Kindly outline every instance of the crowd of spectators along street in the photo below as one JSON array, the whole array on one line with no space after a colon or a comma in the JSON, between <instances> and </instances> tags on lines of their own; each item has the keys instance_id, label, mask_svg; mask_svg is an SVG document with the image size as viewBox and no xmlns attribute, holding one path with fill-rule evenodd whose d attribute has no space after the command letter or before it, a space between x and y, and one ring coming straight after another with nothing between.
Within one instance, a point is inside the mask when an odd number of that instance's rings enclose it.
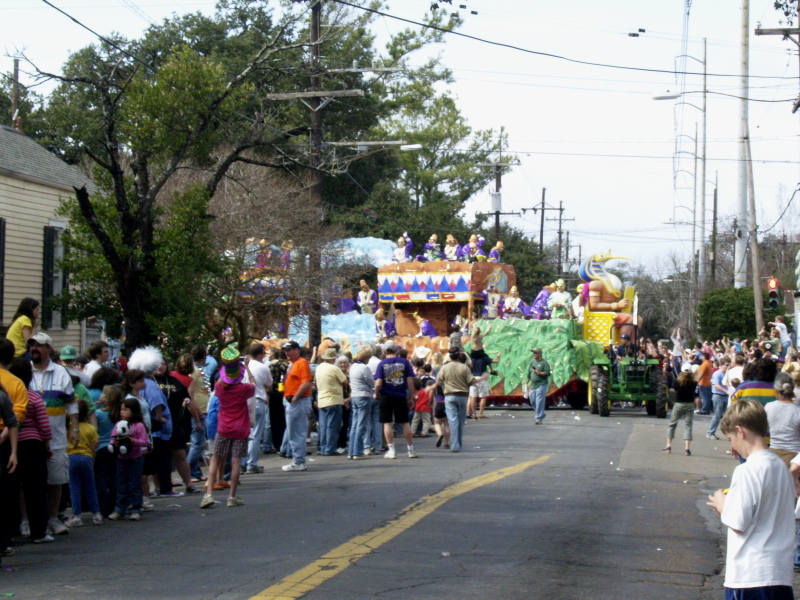
<instances>
[{"instance_id":1,"label":"crowd of spectators along street","mask_svg":"<svg viewBox=\"0 0 800 600\"><path fill-rule=\"evenodd\" d=\"M451 336L448 356L419 347L411 358L391 341L345 349L328 337L310 351L292 340L275 349L254 341L242 355L235 343L212 353L199 344L169 365L157 348L145 347L111 361L107 342L94 342L83 354L70 345L55 349L49 334L36 332L39 304L25 298L0 346L0 557L15 554L14 542L51 543L74 528L124 519L138 521L157 505L157 499L196 494L203 509L215 507L214 491L227 491L227 508L245 505L238 492L241 474L256 475L264 470L258 459L273 453L290 460L280 467L286 474L305 471L310 446L320 456L341 456L351 460L417 458L414 438L436 435L435 451L461 452L466 418L482 419L494 359L484 352L481 331L473 326L470 354L465 353L458 330ZM686 348L680 329L673 331L671 351L666 341L632 340L626 335L611 351L615 357L658 358L673 404L664 453L670 455L678 423L684 419L684 454L690 457L694 417L710 416L706 437L718 440L718 430L732 441L729 453L743 461L732 477L730 491L719 491L708 499L729 529L726 587L761 588L762 579L752 579L752 564L759 563L763 572L781 573L781 557L794 551L794 571L800 571L800 533L782 531L786 500L778 493L771 501L758 490L794 485L800 494L800 362L781 316L754 340L705 342ZM538 347L533 350L526 383L539 425L543 422L550 368ZM788 597L784 585L778 585L778 598ZM396 437L402 435L405 453L398 449ZM748 505L752 494L762 499Z\"/></svg>"},{"instance_id":2,"label":"crowd of spectators along street","mask_svg":"<svg viewBox=\"0 0 800 600\"><path fill-rule=\"evenodd\" d=\"M729 490L722 490L709 497L709 504L718 512L729 529L725 587L757 590L767 586L777 595L744 597L793 598L780 566L793 554L794 572L800 572L800 531L786 526L786 511L794 512L794 502L788 502L780 490L794 482L792 501L800 494L800 354L795 348L782 317L778 316L752 340L722 338L715 343L706 341L687 348L679 328L671 334L672 350L667 349L666 341L654 345L648 340L641 340L636 351L629 351L625 340L617 350L619 357L639 353L640 357L659 358L670 390L673 405L663 453L670 454L678 423L683 419L683 454L691 456L694 417L709 416L705 437L716 441L723 434L732 444L727 453L740 460ZM768 573L784 582L765 586L763 579L753 582Z\"/></svg>"},{"instance_id":3,"label":"crowd of spectators along street","mask_svg":"<svg viewBox=\"0 0 800 600\"><path fill-rule=\"evenodd\" d=\"M446 356L423 348L408 360L406 351L389 342L345 350L329 338L312 351L291 341L276 349L255 341L242 356L234 344L212 353L199 344L169 364L158 349L149 346L110 360L108 343L98 340L83 352L69 345L54 349L51 337L37 330L39 303L25 298L0 346L0 556L13 556L15 542L51 543L74 528L124 519L138 521L162 499L196 494L201 508L215 507L214 491L227 490L227 508L245 504L238 492L240 474L261 474L260 456L273 453L290 460L281 469L288 473L305 471L309 445L319 456L343 456L356 461L378 456L393 460L404 454L396 448L395 436L403 436L407 458L418 458L413 438L435 435L437 451L461 452L466 418L482 418L493 360L483 351L480 332L476 332L469 356L457 339Z\"/></svg>"}]
</instances>

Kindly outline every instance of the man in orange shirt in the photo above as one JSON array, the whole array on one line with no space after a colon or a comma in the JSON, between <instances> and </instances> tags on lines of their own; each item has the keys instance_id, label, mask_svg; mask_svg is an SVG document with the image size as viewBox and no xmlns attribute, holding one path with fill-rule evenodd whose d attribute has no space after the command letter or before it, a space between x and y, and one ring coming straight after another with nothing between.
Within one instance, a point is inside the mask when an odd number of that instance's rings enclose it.
<instances>
[{"instance_id":1,"label":"man in orange shirt","mask_svg":"<svg viewBox=\"0 0 800 600\"><path fill-rule=\"evenodd\" d=\"M308 417L312 410L311 391L313 379L308 361L300 356L300 345L294 341L290 341L281 346L291 364L284 382L284 403L287 427L284 436L288 441L292 458L292 462L282 467L283 472L306 471L306 438L308 426Z\"/></svg>"},{"instance_id":2,"label":"man in orange shirt","mask_svg":"<svg viewBox=\"0 0 800 600\"><path fill-rule=\"evenodd\" d=\"M710 356L706 351L701 354L703 358L698 370L697 375L698 384L697 388L699 397L699 401L697 401L698 409L694 413L702 415L710 415L712 406L712 392L711 379L713 368L710 358Z\"/></svg>"}]
</instances>

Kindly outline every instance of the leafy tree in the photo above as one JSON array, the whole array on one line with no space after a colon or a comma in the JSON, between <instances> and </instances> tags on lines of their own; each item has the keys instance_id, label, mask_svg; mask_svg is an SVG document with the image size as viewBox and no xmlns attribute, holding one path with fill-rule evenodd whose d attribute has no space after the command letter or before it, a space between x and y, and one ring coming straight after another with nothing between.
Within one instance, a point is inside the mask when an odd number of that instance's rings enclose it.
<instances>
[{"instance_id":1,"label":"leafy tree","mask_svg":"<svg viewBox=\"0 0 800 600\"><path fill-rule=\"evenodd\" d=\"M136 55L140 47L146 49L158 27L138 45L121 39L85 48L70 57L62 75L41 74L61 81L48 106L49 117L60 134L65 158L88 155L95 164L97 190L91 195L84 190L77 192L74 205L64 207L78 226L67 247L73 253L73 282L88 290L69 297L73 312L106 312L117 306L125 322L127 339L133 348L157 340L193 318L203 303L185 292L200 288L206 269L214 264L210 246L202 239L208 201L232 164L243 159L244 151L274 146L283 138L264 125L270 121L267 107L253 104L253 91L276 54L303 46L303 41L284 39L294 22L289 14L281 25L260 33L259 39L248 46L255 49L234 70L221 60L198 52L183 44L152 52L148 64ZM174 174L187 167L206 173L201 185L168 196L162 193ZM77 264L80 259L97 261L100 256L109 269L104 274ZM191 260L180 260L181 252L193 255ZM201 327L203 319L194 319L194 329ZM238 42L246 31L230 37ZM176 250L175 243L190 242Z\"/></svg>"},{"instance_id":2,"label":"leafy tree","mask_svg":"<svg viewBox=\"0 0 800 600\"><path fill-rule=\"evenodd\" d=\"M74 284L68 296L70 316L102 315L113 333L123 322L132 347L159 340L179 345L200 334L205 323L218 335L230 315L242 340L254 320L242 302L232 311L241 265L236 251L250 238L295 239L300 264L308 266L321 241L346 233L396 236L407 228L423 243L434 229L443 236L451 231L464 241L482 223L467 224L460 215L465 201L493 178L490 170L474 167L500 148L505 132L473 131L459 113L453 97L436 92L436 86L451 77L435 58L415 70L404 64L406 55L442 38L440 30L403 31L389 42L384 59L379 56L368 28L371 16L328 2L323 37L325 63L322 73L316 72L307 55L308 26L289 0L280 0L280 18L257 0L220 0L217 14L177 16L149 29L140 40L128 40L117 36L74 53L60 74L40 73L61 82L43 109L48 123L46 144L67 162L91 161L96 187L64 203L63 212L71 221L66 263ZM325 89L366 89L365 97L333 101L323 112L326 140L403 139L426 146L419 154L378 152L354 161L336 146L326 147L323 208L306 203L309 156L307 110L300 102L264 101L267 93L307 89L311 73L320 74ZM236 186L259 188L238 173L241 166L280 171L296 183L282 189L302 208L280 223L281 210L251 211L245 234L230 228L231 194L220 192ZM294 293L315 295L330 273L298 268L292 270ZM345 69L354 62L406 67L400 74L378 75ZM457 27L459 19L439 13L426 19L441 27ZM520 252L525 240L509 232ZM255 203L255 195L244 195L240 201ZM207 321L199 315L213 310L215 316Z\"/></svg>"},{"instance_id":3,"label":"leafy tree","mask_svg":"<svg viewBox=\"0 0 800 600\"><path fill-rule=\"evenodd\" d=\"M774 8L783 14L787 25L791 26L798 13L797 3L793 0L774 0Z\"/></svg>"},{"instance_id":4,"label":"leafy tree","mask_svg":"<svg viewBox=\"0 0 800 600\"><path fill-rule=\"evenodd\" d=\"M698 317L700 332L703 338L709 340L716 340L726 336L730 337L751 338L756 334L756 325L753 301L753 288L724 288L710 291L704 294L698 306Z\"/></svg>"}]
</instances>

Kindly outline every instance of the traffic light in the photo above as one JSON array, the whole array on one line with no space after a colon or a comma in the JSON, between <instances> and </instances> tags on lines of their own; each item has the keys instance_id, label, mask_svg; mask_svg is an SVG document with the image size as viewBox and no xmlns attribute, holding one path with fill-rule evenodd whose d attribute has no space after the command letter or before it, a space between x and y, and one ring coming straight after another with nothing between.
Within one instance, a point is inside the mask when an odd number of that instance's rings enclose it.
<instances>
[{"instance_id":1,"label":"traffic light","mask_svg":"<svg viewBox=\"0 0 800 600\"><path fill-rule=\"evenodd\" d=\"M771 309L777 309L779 305L779 281L774 277L770 277L767 281L768 295L769 301L769 305Z\"/></svg>"}]
</instances>

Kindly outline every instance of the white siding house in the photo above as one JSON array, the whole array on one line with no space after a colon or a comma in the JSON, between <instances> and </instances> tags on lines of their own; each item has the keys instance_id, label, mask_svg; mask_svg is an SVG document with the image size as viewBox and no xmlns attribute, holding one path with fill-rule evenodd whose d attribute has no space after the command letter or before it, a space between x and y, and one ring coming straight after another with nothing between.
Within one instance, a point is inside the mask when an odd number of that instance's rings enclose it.
<instances>
[{"instance_id":1,"label":"white siding house","mask_svg":"<svg viewBox=\"0 0 800 600\"><path fill-rule=\"evenodd\" d=\"M67 224L55 216L61 198L74 194L73 186L89 185L89 181L80 171L64 162L30 138L10 127L0 126L0 311L0 319L5 327L9 326L19 304L24 297L32 297L42 302L40 329L48 333L53 339L55 349L68 344L83 350L85 342L85 325L77 323L63 324L58 308L48 308L46 302L49 297L59 293L67 283L67 274L56 267L63 250L59 239Z\"/></svg>"}]
</instances>

